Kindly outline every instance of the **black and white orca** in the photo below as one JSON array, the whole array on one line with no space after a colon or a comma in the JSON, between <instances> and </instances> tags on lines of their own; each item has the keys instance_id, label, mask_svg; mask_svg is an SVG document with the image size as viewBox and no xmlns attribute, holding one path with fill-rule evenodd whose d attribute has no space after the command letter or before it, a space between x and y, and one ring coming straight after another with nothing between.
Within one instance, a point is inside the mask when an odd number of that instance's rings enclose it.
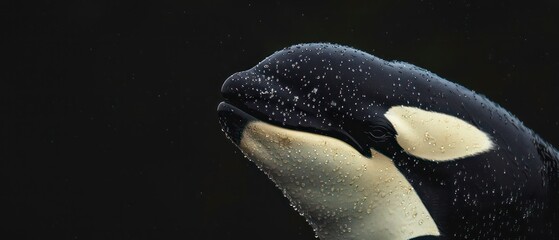
<instances>
[{"instance_id":1,"label":"black and white orca","mask_svg":"<svg viewBox=\"0 0 559 240\"><path fill-rule=\"evenodd\" d=\"M249 70L233 74L223 83L222 94L226 100L218 105L219 121L225 133L283 192L297 211L304 216L321 239L553 239L559 238L559 152L541 139L507 111L479 94L408 63L386 61L356 49L332 44L300 44L276 52Z\"/></svg>"}]
</instances>

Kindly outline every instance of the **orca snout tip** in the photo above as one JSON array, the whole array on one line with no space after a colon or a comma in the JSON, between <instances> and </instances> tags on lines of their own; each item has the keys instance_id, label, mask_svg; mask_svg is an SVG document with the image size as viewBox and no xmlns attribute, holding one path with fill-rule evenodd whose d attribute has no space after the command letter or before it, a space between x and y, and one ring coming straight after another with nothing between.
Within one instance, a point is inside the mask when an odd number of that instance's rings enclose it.
<instances>
[{"instance_id":1,"label":"orca snout tip","mask_svg":"<svg viewBox=\"0 0 559 240\"><path fill-rule=\"evenodd\" d=\"M224 96L231 92L233 83L240 79L239 73L235 73L226 78L221 87L221 94Z\"/></svg>"}]
</instances>

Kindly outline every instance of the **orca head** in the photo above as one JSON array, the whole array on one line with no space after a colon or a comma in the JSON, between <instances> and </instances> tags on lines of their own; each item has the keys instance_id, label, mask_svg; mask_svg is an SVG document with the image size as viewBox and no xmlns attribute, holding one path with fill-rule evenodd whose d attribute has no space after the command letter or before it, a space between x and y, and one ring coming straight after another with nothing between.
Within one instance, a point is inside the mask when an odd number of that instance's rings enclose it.
<instances>
[{"instance_id":1,"label":"orca head","mask_svg":"<svg viewBox=\"0 0 559 240\"><path fill-rule=\"evenodd\" d=\"M387 141L395 135L395 130L383 115L386 111L385 106L375 103L375 98L360 89L362 84L372 84L359 78L366 77L362 68L376 65L369 65L362 56L366 56L364 52L335 45L328 45L310 44L308 45L297 45L277 52L249 70L233 74L223 84L222 93L228 103L263 121L286 128L305 131L333 137L342 140L353 147L365 156L371 156L370 149L374 143ZM368 61L382 61L369 55ZM356 72L363 76L357 76Z\"/></svg>"},{"instance_id":2,"label":"orca head","mask_svg":"<svg viewBox=\"0 0 559 240\"><path fill-rule=\"evenodd\" d=\"M278 51L249 70L233 74L223 83L222 94L226 100L218 106L219 120L226 135L281 188L293 205L307 220L321 239L334 239L365 236L390 239L440 235L438 227L413 187L395 165L395 157L402 154L421 161L436 162L453 160L484 153L494 146L488 135L473 125L440 109L432 108L434 102L443 101L437 98L439 92L446 91L448 82L440 81L431 74L410 64L385 61L358 50L333 44L301 44Z\"/></svg>"},{"instance_id":3,"label":"orca head","mask_svg":"<svg viewBox=\"0 0 559 240\"><path fill-rule=\"evenodd\" d=\"M428 160L452 160L481 153L493 148L493 144L489 136L471 124L447 113L438 112L437 105L443 105L436 101L446 101L443 93L451 83L439 78L425 70L406 63L388 62L361 51L343 46L330 44L300 44L278 51L247 71L236 73L229 77L222 86L222 94L226 100L220 109L234 107L259 120L284 128L315 133L336 138L352 146L364 156L370 157L372 148L388 156L403 150L414 156ZM440 131L450 129L461 133L444 136L431 136L445 134ZM439 143L434 142L436 137L448 139ZM451 87L469 91L461 86L455 85ZM447 103L447 109L454 108Z\"/></svg>"}]
</instances>

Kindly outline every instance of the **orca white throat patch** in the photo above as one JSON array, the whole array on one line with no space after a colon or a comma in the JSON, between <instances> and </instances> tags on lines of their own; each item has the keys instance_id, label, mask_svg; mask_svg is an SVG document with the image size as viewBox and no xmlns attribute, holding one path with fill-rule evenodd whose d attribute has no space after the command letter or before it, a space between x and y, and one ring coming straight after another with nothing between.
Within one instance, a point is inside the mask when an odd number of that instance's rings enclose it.
<instances>
[{"instance_id":1,"label":"orca white throat patch","mask_svg":"<svg viewBox=\"0 0 559 240\"><path fill-rule=\"evenodd\" d=\"M494 144L486 133L467 122L456 117L441 113L423 110L415 107L399 106L394 106L385 113L385 117L391 122L397 133L396 139L398 143L408 154L427 160L436 161L449 161L467 157L477 155L490 150Z\"/></svg>"},{"instance_id":2,"label":"orca white throat patch","mask_svg":"<svg viewBox=\"0 0 559 240\"><path fill-rule=\"evenodd\" d=\"M370 158L365 157L347 143L334 138L322 135L286 129L262 122L250 122L244 129L239 146L245 155L259 166L276 184L290 200L292 204L307 220L321 239L407 239L427 235L441 235L434 221L414 189L396 167L391 159L373 150Z\"/></svg>"}]
</instances>

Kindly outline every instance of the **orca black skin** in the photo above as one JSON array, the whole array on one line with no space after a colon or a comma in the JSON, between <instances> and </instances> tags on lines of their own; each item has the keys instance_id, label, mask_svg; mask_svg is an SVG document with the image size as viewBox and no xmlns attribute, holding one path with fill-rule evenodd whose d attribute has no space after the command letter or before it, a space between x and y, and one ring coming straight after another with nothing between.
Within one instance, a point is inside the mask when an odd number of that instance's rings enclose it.
<instances>
[{"instance_id":1,"label":"orca black skin","mask_svg":"<svg viewBox=\"0 0 559 240\"><path fill-rule=\"evenodd\" d=\"M440 232L436 239L477 239L498 238L532 239L536 238L551 239L559 238L559 154L556 149L546 143L507 111L479 94L408 63L386 61L356 49L332 44L302 44L286 48L271 55L251 69L234 74L226 80L221 91L226 101L219 105L218 112L223 129L234 142L238 143L243 127L246 123L257 119L284 128L330 136L346 142L365 156L371 156L369 149L373 149L391 158L397 168L411 184L432 217ZM479 154L450 161L428 161L407 153L396 141L396 129L384 115L392 106L409 106L456 117L474 126L487 134L494 144L493 148Z\"/></svg>"}]
</instances>

